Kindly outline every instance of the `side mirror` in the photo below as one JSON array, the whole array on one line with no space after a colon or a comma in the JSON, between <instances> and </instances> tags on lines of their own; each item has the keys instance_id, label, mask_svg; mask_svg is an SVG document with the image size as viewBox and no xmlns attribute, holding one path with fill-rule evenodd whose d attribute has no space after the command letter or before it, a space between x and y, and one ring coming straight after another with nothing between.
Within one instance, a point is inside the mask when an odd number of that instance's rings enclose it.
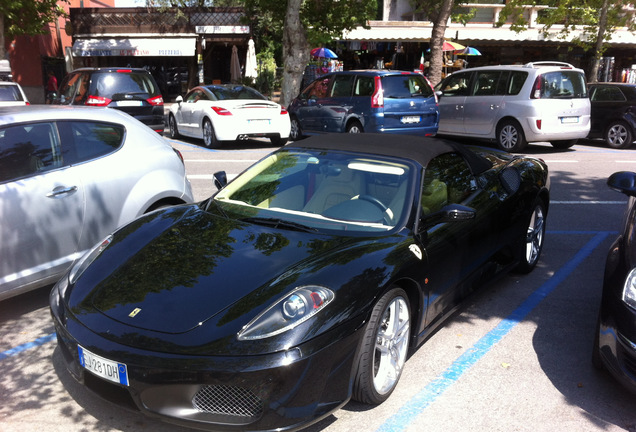
<instances>
[{"instance_id":1,"label":"side mirror","mask_svg":"<svg viewBox=\"0 0 636 432\"><path fill-rule=\"evenodd\" d=\"M439 223L464 221L474 219L476 216L476 210L468 207L457 204L450 204L445 206L440 210L425 216L422 220L422 226L425 228L433 226Z\"/></svg>"},{"instance_id":2,"label":"side mirror","mask_svg":"<svg viewBox=\"0 0 636 432\"><path fill-rule=\"evenodd\" d=\"M636 197L636 173L627 171L621 171L613 174L609 177L607 183L610 188L617 191L622 193L628 196Z\"/></svg>"},{"instance_id":3,"label":"side mirror","mask_svg":"<svg viewBox=\"0 0 636 432\"><path fill-rule=\"evenodd\" d=\"M435 94L438 98L438 99L442 97L443 96L443 92L441 90L437 90L436 92L435 90Z\"/></svg>"},{"instance_id":4,"label":"side mirror","mask_svg":"<svg viewBox=\"0 0 636 432\"><path fill-rule=\"evenodd\" d=\"M181 103L183 102L183 97L180 95L176 97L175 102L180 104Z\"/></svg>"},{"instance_id":5,"label":"side mirror","mask_svg":"<svg viewBox=\"0 0 636 432\"><path fill-rule=\"evenodd\" d=\"M214 176L214 183L218 190L222 189L226 184L227 186L227 176L225 171L220 171L215 173L214 172L213 178Z\"/></svg>"}]
</instances>

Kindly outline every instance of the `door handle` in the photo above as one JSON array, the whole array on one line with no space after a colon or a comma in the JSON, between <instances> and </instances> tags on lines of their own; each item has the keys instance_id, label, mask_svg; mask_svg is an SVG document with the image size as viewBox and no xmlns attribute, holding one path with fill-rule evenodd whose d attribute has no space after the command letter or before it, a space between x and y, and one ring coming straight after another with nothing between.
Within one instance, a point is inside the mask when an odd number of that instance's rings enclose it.
<instances>
[{"instance_id":1,"label":"door handle","mask_svg":"<svg viewBox=\"0 0 636 432\"><path fill-rule=\"evenodd\" d=\"M74 193L78 190L77 186L64 187L66 186L59 186L55 188L50 192L45 195L50 198L56 198Z\"/></svg>"},{"instance_id":2,"label":"door handle","mask_svg":"<svg viewBox=\"0 0 636 432\"><path fill-rule=\"evenodd\" d=\"M460 110L464 108L464 106L462 105L456 105L456 110Z\"/></svg>"},{"instance_id":3,"label":"door handle","mask_svg":"<svg viewBox=\"0 0 636 432\"><path fill-rule=\"evenodd\" d=\"M490 107L491 110L497 109L500 107L497 105L491 104Z\"/></svg>"}]
</instances>

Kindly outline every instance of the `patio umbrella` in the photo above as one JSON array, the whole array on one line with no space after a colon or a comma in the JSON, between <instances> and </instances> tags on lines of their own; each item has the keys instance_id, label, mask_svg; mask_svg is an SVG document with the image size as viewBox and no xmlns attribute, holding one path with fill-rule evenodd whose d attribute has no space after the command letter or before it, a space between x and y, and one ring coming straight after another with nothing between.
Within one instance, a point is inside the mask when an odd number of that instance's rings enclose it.
<instances>
[{"instance_id":1,"label":"patio umbrella","mask_svg":"<svg viewBox=\"0 0 636 432\"><path fill-rule=\"evenodd\" d=\"M231 82L236 83L240 82L241 76L241 70L239 61L238 56L238 50L235 44L232 48L231 63Z\"/></svg>"},{"instance_id":2,"label":"patio umbrella","mask_svg":"<svg viewBox=\"0 0 636 432\"><path fill-rule=\"evenodd\" d=\"M480 56L481 52L477 49L469 46L461 50L456 51L453 53L457 55L476 56Z\"/></svg>"},{"instance_id":3,"label":"patio umbrella","mask_svg":"<svg viewBox=\"0 0 636 432\"><path fill-rule=\"evenodd\" d=\"M458 43L450 41L444 41L442 48L442 51L453 51L462 50L466 47Z\"/></svg>"},{"instance_id":4,"label":"patio umbrella","mask_svg":"<svg viewBox=\"0 0 636 432\"><path fill-rule=\"evenodd\" d=\"M253 39L249 38L248 47L245 66L245 78L252 78L253 81L258 77L257 64L255 49L255 45Z\"/></svg>"},{"instance_id":5,"label":"patio umbrella","mask_svg":"<svg viewBox=\"0 0 636 432\"><path fill-rule=\"evenodd\" d=\"M325 58L338 58L337 54L328 48L322 47L318 47L320 48L315 48L311 50L310 54L314 57Z\"/></svg>"}]
</instances>

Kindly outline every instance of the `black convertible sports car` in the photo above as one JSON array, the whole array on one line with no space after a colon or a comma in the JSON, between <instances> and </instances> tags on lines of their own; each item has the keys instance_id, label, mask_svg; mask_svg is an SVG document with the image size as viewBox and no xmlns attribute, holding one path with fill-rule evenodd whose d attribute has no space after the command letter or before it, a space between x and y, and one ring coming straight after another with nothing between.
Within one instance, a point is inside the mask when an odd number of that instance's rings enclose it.
<instances>
[{"instance_id":1,"label":"black convertible sports car","mask_svg":"<svg viewBox=\"0 0 636 432\"><path fill-rule=\"evenodd\" d=\"M549 201L549 179L546 164L538 159L464 146L438 139L374 134L338 134L313 137L273 152L227 184L221 172L215 176L220 190L205 202L155 211L117 230L76 263L52 291L50 301L60 348L73 376L99 394L170 422L215 430L290 430L304 427L332 413L352 398L370 404L382 403L396 387L409 350L418 346L479 286L510 269L528 272L536 265L542 248Z\"/></svg>"},{"instance_id":2,"label":"black convertible sports car","mask_svg":"<svg viewBox=\"0 0 636 432\"><path fill-rule=\"evenodd\" d=\"M608 180L608 184L611 188L621 192L628 196L629 200L624 218L623 230L611 246L606 261L602 297L593 350L593 364L600 369L606 369L627 389L636 393L636 172L616 172Z\"/></svg>"}]
</instances>

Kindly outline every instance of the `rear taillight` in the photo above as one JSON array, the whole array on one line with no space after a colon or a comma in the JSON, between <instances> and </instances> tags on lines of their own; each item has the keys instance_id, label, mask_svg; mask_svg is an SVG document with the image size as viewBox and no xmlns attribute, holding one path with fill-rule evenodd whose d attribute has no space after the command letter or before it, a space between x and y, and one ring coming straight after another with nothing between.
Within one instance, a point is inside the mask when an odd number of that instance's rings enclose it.
<instances>
[{"instance_id":1,"label":"rear taillight","mask_svg":"<svg viewBox=\"0 0 636 432\"><path fill-rule=\"evenodd\" d=\"M182 155L180 151L176 149L173 148L174 151L177 155L183 164L185 165L183 156Z\"/></svg>"},{"instance_id":2,"label":"rear taillight","mask_svg":"<svg viewBox=\"0 0 636 432\"><path fill-rule=\"evenodd\" d=\"M381 77L377 76L374 79L375 88L374 92L371 97L371 108L383 108L384 104L383 94L383 90L381 81Z\"/></svg>"},{"instance_id":3,"label":"rear taillight","mask_svg":"<svg viewBox=\"0 0 636 432\"><path fill-rule=\"evenodd\" d=\"M85 105L94 106L107 106L111 101L112 100L104 97L92 96L91 94L86 100Z\"/></svg>"},{"instance_id":4,"label":"rear taillight","mask_svg":"<svg viewBox=\"0 0 636 432\"><path fill-rule=\"evenodd\" d=\"M211 109L218 115L227 116L232 114L230 111L222 107L214 106L212 106Z\"/></svg>"},{"instance_id":5,"label":"rear taillight","mask_svg":"<svg viewBox=\"0 0 636 432\"><path fill-rule=\"evenodd\" d=\"M539 99L541 98L541 94L542 80L541 76L537 76L533 85L533 89L530 95L531 99Z\"/></svg>"},{"instance_id":6,"label":"rear taillight","mask_svg":"<svg viewBox=\"0 0 636 432\"><path fill-rule=\"evenodd\" d=\"M283 107L281 107L281 111L280 114L283 115L288 115L288 111Z\"/></svg>"},{"instance_id":7,"label":"rear taillight","mask_svg":"<svg viewBox=\"0 0 636 432\"><path fill-rule=\"evenodd\" d=\"M117 69L116 72L119 73L130 73L133 71L130 69Z\"/></svg>"},{"instance_id":8,"label":"rear taillight","mask_svg":"<svg viewBox=\"0 0 636 432\"><path fill-rule=\"evenodd\" d=\"M541 119L537 119L536 121L536 125L538 130L541 130L542 125L542 121Z\"/></svg>"},{"instance_id":9,"label":"rear taillight","mask_svg":"<svg viewBox=\"0 0 636 432\"><path fill-rule=\"evenodd\" d=\"M147 102L154 106L160 106L164 104L164 103L163 99L161 95L155 97L147 99Z\"/></svg>"}]
</instances>

